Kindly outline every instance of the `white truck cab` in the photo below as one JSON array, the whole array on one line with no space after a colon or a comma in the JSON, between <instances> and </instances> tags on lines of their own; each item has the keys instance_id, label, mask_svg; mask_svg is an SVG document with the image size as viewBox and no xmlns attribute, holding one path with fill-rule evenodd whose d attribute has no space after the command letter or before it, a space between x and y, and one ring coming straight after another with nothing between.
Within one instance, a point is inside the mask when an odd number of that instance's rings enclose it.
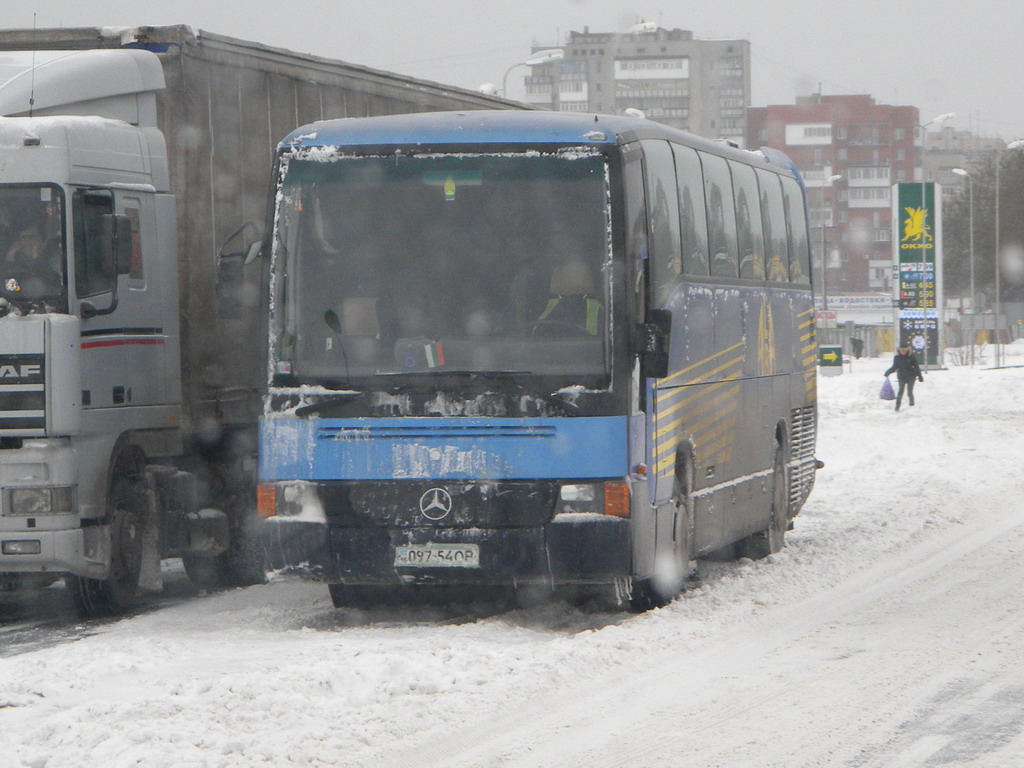
<instances>
[{"instance_id":1,"label":"white truck cab","mask_svg":"<svg viewBox=\"0 0 1024 768\"><path fill-rule=\"evenodd\" d=\"M175 460L183 454L175 200L170 193L165 139L156 126L155 93L164 87L163 68L153 53L140 50L111 51L49 52L36 62L33 83L27 79L30 69L11 75L13 61L6 62L7 81L0 85L0 113L32 112L32 116L0 117L0 574L9 582L45 582L64 575L86 613L122 609L131 601L145 563L152 575L159 555L222 552L229 546L224 513L193 508L194 482Z\"/></svg>"}]
</instances>

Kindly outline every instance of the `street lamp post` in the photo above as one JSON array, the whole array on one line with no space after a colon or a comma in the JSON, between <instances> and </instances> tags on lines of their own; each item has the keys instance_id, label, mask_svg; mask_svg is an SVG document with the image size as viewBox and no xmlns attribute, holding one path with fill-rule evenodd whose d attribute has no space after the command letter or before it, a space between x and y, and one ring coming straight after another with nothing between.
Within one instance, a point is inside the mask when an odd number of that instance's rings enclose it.
<instances>
[{"instance_id":1,"label":"street lamp post","mask_svg":"<svg viewBox=\"0 0 1024 768\"><path fill-rule=\"evenodd\" d=\"M821 216L821 242L822 264L822 290L824 327L828 328L828 260L826 238L825 198L824 193L825 186L843 177L838 174L823 178L819 188L819 212Z\"/></svg>"},{"instance_id":2,"label":"street lamp post","mask_svg":"<svg viewBox=\"0 0 1024 768\"><path fill-rule=\"evenodd\" d=\"M925 215L926 199L926 177L924 165L924 156L927 128L932 125L939 125L955 117L955 112L948 112L940 115L925 123L918 126L921 130L921 201L922 245L921 257L924 265L927 265L926 251L923 247L926 243L924 228L928 220ZM939 336L937 354L942 348L942 324L939 312L938 259L935 258L932 297L931 303L935 309L937 332ZM921 308L923 316L923 360L922 371L928 370L928 358L929 304L928 297L924 296L922 302L924 306ZM937 358L937 362L940 368L942 361Z\"/></svg>"},{"instance_id":3,"label":"street lamp post","mask_svg":"<svg viewBox=\"0 0 1024 768\"><path fill-rule=\"evenodd\" d=\"M532 67L560 60L564 58L564 50L559 48L537 51L524 60L511 65L506 71L503 77L502 97L508 98L507 87L507 80L508 76L513 69L519 66L525 66Z\"/></svg>"},{"instance_id":4,"label":"street lamp post","mask_svg":"<svg viewBox=\"0 0 1024 768\"><path fill-rule=\"evenodd\" d=\"M967 170L960 168L952 168L953 173L967 178L969 185L969 261L971 310L972 320L971 324L970 353L971 366L974 367L974 317L976 317L975 298L975 260L974 237L974 214L973 191L973 177Z\"/></svg>"},{"instance_id":5,"label":"street lamp post","mask_svg":"<svg viewBox=\"0 0 1024 768\"><path fill-rule=\"evenodd\" d=\"M1002 364L1002 345L998 326L1002 308L1000 277L1001 268L1000 219L1000 175L1002 150L998 150L996 159L995 190L995 324L995 367L1000 368ZM1016 140L1007 144L1005 150L1015 150L1024 147L1024 140Z\"/></svg>"}]
</instances>

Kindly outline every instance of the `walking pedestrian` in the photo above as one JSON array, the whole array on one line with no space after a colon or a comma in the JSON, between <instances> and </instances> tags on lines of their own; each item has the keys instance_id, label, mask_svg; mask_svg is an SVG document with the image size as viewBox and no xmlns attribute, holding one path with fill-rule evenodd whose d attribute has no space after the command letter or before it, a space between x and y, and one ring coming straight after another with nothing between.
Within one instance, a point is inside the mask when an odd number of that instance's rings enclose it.
<instances>
[{"instance_id":1,"label":"walking pedestrian","mask_svg":"<svg viewBox=\"0 0 1024 768\"><path fill-rule=\"evenodd\" d=\"M887 377L895 371L899 385L895 403L895 410L899 411L904 391L906 392L910 406L914 406L915 402L913 392L915 381L923 381L923 377L916 357L909 346L898 347L897 353L894 357L892 366L883 375Z\"/></svg>"}]
</instances>

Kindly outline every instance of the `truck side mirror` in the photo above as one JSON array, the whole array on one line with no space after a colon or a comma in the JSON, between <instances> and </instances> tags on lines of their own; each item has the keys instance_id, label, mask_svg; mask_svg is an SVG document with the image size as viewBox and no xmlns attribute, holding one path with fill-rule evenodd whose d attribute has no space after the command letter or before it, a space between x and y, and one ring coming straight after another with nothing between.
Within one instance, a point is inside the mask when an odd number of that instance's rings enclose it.
<instances>
[{"instance_id":1,"label":"truck side mirror","mask_svg":"<svg viewBox=\"0 0 1024 768\"><path fill-rule=\"evenodd\" d=\"M129 217L121 214L104 214L101 218L101 247L111 266L111 271L114 276L129 274L131 270L132 248L132 234L131 221Z\"/></svg>"},{"instance_id":2,"label":"truck side mirror","mask_svg":"<svg viewBox=\"0 0 1024 768\"><path fill-rule=\"evenodd\" d=\"M647 378L663 378L668 375L669 347L672 319L671 311L664 309L651 309L648 313L647 322L639 324L636 329L635 348L640 357L641 363L641 375Z\"/></svg>"}]
</instances>

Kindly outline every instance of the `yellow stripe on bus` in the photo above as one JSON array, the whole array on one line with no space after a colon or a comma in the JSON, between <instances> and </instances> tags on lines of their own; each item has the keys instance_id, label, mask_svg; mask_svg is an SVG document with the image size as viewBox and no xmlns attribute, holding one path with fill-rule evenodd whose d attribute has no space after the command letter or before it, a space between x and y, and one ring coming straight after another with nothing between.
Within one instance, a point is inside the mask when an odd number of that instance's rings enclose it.
<instances>
[{"instance_id":1,"label":"yellow stripe on bus","mask_svg":"<svg viewBox=\"0 0 1024 768\"><path fill-rule=\"evenodd\" d=\"M735 397L740 391L740 385L734 385L718 393L715 397L714 397L701 404L702 409L712 408ZM693 426L691 432L697 434L721 416L722 410L708 414L704 419ZM655 431L654 438L656 442L680 425L685 417L680 417L669 424ZM726 407L730 410L738 406L738 402L734 401ZM659 455L663 450L657 450ZM705 391L704 395L711 394Z\"/></svg>"},{"instance_id":2,"label":"yellow stripe on bus","mask_svg":"<svg viewBox=\"0 0 1024 768\"><path fill-rule=\"evenodd\" d=\"M738 408L738 402L734 401L694 427L689 433L697 444L702 444L707 440L717 436L722 428L723 419L735 424L736 416L732 415ZM656 459L655 464L656 472L661 472L667 464L671 464L674 460L674 451L680 442L682 435L676 434L656 448L655 455Z\"/></svg>"},{"instance_id":3,"label":"yellow stripe on bus","mask_svg":"<svg viewBox=\"0 0 1024 768\"><path fill-rule=\"evenodd\" d=\"M736 434L735 429L738 418L733 416L722 423L714 430L703 438L711 438L712 442L706 443L700 440L702 454L706 456L709 462L722 461L731 459ZM675 456L671 454L656 464L656 474L660 477L667 477L672 474L675 461Z\"/></svg>"},{"instance_id":4,"label":"yellow stripe on bus","mask_svg":"<svg viewBox=\"0 0 1024 768\"><path fill-rule=\"evenodd\" d=\"M719 461L728 460L731 456L732 450L734 446L736 420L734 417L729 424L723 425L726 429L716 442L709 443L705 448L706 454L710 460Z\"/></svg>"},{"instance_id":5,"label":"yellow stripe on bus","mask_svg":"<svg viewBox=\"0 0 1024 768\"><path fill-rule=\"evenodd\" d=\"M673 388L668 392L655 397L655 402L660 403L669 400L677 396L689 386L706 382L714 376L734 366L738 366L739 370L735 373L724 377L724 381L732 380L738 378L742 369L742 365L744 357L740 356L719 365L684 385Z\"/></svg>"},{"instance_id":6,"label":"yellow stripe on bus","mask_svg":"<svg viewBox=\"0 0 1024 768\"><path fill-rule=\"evenodd\" d=\"M692 387L682 388L689 395L671 406L661 411L656 412L654 437L657 438L678 425L683 417L679 417L669 424L662 426L661 422L670 415L690 404L694 401L708 396L735 381L738 377L738 373L722 381L698 386L695 391ZM738 385L732 384L733 389L738 388Z\"/></svg>"},{"instance_id":7,"label":"yellow stripe on bus","mask_svg":"<svg viewBox=\"0 0 1024 768\"><path fill-rule=\"evenodd\" d=\"M740 342L696 363L693 364L662 379L658 380L657 384L659 387L663 384L670 381L714 360L714 359L725 355L739 347L743 346L744 342Z\"/></svg>"},{"instance_id":8,"label":"yellow stripe on bus","mask_svg":"<svg viewBox=\"0 0 1024 768\"><path fill-rule=\"evenodd\" d=\"M693 436L695 442L701 444L705 441L716 436L721 432L723 420L734 425L736 419L735 412L739 407L738 398L732 400L689 430L688 434ZM682 439L682 435L676 433L667 440L655 445L655 473L660 473L666 466L674 461L674 451ZM736 392L725 392L719 399L730 397Z\"/></svg>"}]
</instances>

